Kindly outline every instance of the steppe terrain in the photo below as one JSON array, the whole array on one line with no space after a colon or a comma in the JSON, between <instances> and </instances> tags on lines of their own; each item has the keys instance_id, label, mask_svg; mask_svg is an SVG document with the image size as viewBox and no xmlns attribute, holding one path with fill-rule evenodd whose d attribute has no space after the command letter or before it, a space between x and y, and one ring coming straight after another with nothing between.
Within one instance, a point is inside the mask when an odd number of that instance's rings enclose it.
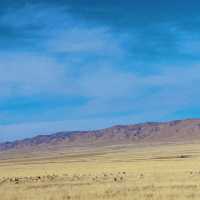
<instances>
[{"instance_id":1,"label":"steppe terrain","mask_svg":"<svg viewBox=\"0 0 200 200\"><path fill-rule=\"evenodd\" d=\"M192 139L183 141L182 139L176 141L172 140L156 140L144 140L144 142L134 142L118 144L96 145L80 145L71 146L63 143L59 146L46 143L42 149L42 145L38 145L30 147L29 145L22 148L12 148L0 152L0 199L5 200L104 200L174 200L200 200L200 140L194 135L198 136L197 125L197 121L195 121L195 126L187 121L180 126L175 123L169 125L182 127L183 129L192 131L188 126L193 128ZM187 131L183 132L183 138L188 138ZM163 136L161 138L169 138L169 136ZM182 133L178 131L180 137Z\"/></svg>"},{"instance_id":2,"label":"steppe terrain","mask_svg":"<svg viewBox=\"0 0 200 200\"><path fill-rule=\"evenodd\" d=\"M0 168L0 196L2 200L23 200L27 199L34 200L63 200L67 199L82 200L100 200L104 199L129 200L140 200L145 199L160 200L164 199L169 200L200 199L200 143L192 144L175 144L148 146L136 146L132 145L124 146L111 146L104 148L89 149L73 150L64 152L56 152L49 154L39 155L38 152L22 152L16 156L15 152L8 152L1 155Z\"/></svg>"}]
</instances>

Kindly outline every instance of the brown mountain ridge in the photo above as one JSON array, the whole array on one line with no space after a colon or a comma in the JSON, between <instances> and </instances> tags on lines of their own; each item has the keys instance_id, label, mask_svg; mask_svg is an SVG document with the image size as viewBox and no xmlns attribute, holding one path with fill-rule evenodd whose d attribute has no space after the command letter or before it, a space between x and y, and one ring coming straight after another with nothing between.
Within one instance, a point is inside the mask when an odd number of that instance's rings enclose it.
<instances>
[{"instance_id":1,"label":"brown mountain ridge","mask_svg":"<svg viewBox=\"0 0 200 200\"><path fill-rule=\"evenodd\" d=\"M31 138L9 142L0 143L0 151L3 151L13 149L30 148L35 148L48 145L48 146L54 146L54 147L62 145L71 146L77 146L100 145L109 145L143 143L158 143L181 142L200 141L200 119L188 119L186 120L178 120L166 122L150 122L138 124L130 125L119 125L104 129L91 131L83 131L63 132L59 132L54 134L48 135L41 135Z\"/></svg>"}]
</instances>

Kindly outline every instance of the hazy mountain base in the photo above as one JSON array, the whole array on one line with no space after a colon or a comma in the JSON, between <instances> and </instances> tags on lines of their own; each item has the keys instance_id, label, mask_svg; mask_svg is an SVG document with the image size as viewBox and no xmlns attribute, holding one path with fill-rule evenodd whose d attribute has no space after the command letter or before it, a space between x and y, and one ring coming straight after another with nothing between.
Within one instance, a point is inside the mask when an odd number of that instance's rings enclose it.
<instances>
[{"instance_id":1,"label":"hazy mountain base","mask_svg":"<svg viewBox=\"0 0 200 200\"><path fill-rule=\"evenodd\" d=\"M2 200L62 200L66 199L83 200L121 199L140 200L146 199L169 200L200 199L200 146L197 142L196 144L174 144L150 146L143 145L142 147L129 145L125 146L113 146L105 148L88 149L70 150L57 151L43 154L36 152L31 154L22 152L19 154L13 151L1 154L0 169L0 175L1 179L0 186L0 196Z\"/></svg>"}]
</instances>

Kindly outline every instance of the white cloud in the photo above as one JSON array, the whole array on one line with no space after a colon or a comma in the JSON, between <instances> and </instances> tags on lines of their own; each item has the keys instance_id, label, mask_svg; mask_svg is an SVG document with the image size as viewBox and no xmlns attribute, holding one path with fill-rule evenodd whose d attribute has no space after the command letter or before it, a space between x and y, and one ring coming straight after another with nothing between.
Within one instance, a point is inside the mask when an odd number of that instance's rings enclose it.
<instances>
[{"instance_id":1,"label":"white cloud","mask_svg":"<svg viewBox=\"0 0 200 200\"><path fill-rule=\"evenodd\" d=\"M48 110L46 115L43 113L47 122L20 122L20 124L6 125L0 125L1 138L27 137L26 133L55 132L53 131L64 130L98 128L112 124L125 123L150 119L161 119L181 109L186 108L191 105L197 105L200 94L198 87L200 80L200 70L199 65L181 66L164 66L167 70L163 71L159 65L155 74L143 74L136 73L133 66L125 71L123 66L117 60L122 57L125 61L124 63L135 63L126 59L127 50L125 44L130 39L126 34L116 33L111 27L101 26L94 26L79 19L75 19L71 16L64 9L45 7L41 5L24 7L15 12L8 12L1 20L0 24L8 25L17 31L21 30L33 43L37 43L41 53L30 46L25 46L28 52L18 51L8 51L5 53L0 52L0 98L24 96L35 96L39 95L44 96L49 95L54 96L83 96L90 100L83 105L77 107L72 105L69 113L65 107L54 110ZM52 115L56 112L58 116L60 111L65 113L66 120L58 122L48 122L48 114ZM12 119L12 116L6 112L0 115ZM177 29L171 29L171 34L177 34ZM77 61L78 62L72 62L71 53ZM70 113L73 113L74 120L70 120ZM80 117L88 119L83 120L79 120ZM119 117L125 113L125 117ZM112 114L117 113L116 117ZM126 114L130 112L135 114ZM197 48L192 44L193 48ZM82 54L86 54L85 58Z\"/></svg>"},{"instance_id":2,"label":"white cloud","mask_svg":"<svg viewBox=\"0 0 200 200\"><path fill-rule=\"evenodd\" d=\"M81 23L77 24L75 25L77 26L67 27L63 26L63 30L59 32L60 31L58 31L55 36L54 33L49 39L47 43L47 48L55 52L70 53L89 53L92 55L97 54L107 56L116 56L116 55L120 56L125 53L124 52L124 48L122 47L123 41L123 35L117 34L113 34L111 30L109 28L105 27L91 27L85 26Z\"/></svg>"},{"instance_id":3,"label":"white cloud","mask_svg":"<svg viewBox=\"0 0 200 200\"><path fill-rule=\"evenodd\" d=\"M200 75L199 77L200 70L199 66L194 65L189 67L168 67L168 70L164 70L152 75L142 75L131 73L126 73L114 71L105 71L95 74L91 74L83 82L82 86L87 96L92 96L94 97L88 104L81 108L81 112L87 113L91 115L99 114L122 113L135 113L136 115L141 114L145 117L151 118L156 112L158 119L164 117L160 114L164 112L166 116L187 108L193 106L198 105L198 99L200 96L200 91L197 84L200 82Z\"/></svg>"},{"instance_id":4,"label":"white cloud","mask_svg":"<svg viewBox=\"0 0 200 200\"><path fill-rule=\"evenodd\" d=\"M133 73L120 71L115 69L111 66L105 67L104 65L104 67L88 73L86 74L83 73L79 80L78 80L80 87L81 93L82 91L84 95L91 97L99 97L105 99L111 99L117 97L118 97L124 96L132 94L129 92L137 90L136 83L138 87L139 86L137 82L138 82L138 79Z\"/></svg>"},{"instance_id":5,"label":"white cloud","mask_svg":"<svg viewBox=\"0 0 200 200\"><path fill-rule=\"evenodd\" d=\"M24 39L28 39L39 48L41 53L37 52L39 49L31 49L31 43L26 44L26 51L8 51L5 53L0 52L0 96L20 96L44 94L57 95L55 94L68 95L83 95L96 96L96 94L89 95L95 93L95 89L90 88L86 80L88 75L82 75L82 68L87 68L89 72L96 68L96 55L112 57L109 68L111 68L114 61L124 54L126 50L123 46L123 42L127 39L125 35L116 34L108 27L96 26L90 25L80 19L75 19L63 8L55 8L40 4L28 4L21 8L14 8L7 11L0 20L0 23L9 26L17 31L25 32ZM68 53L72 53L76 60L78 60L78 64L73 62L71 57L66 61L61 61L57 55L60 54L63 59L67 58ZM117 79L126 79L122 74L120 78L119 75L113 75L112 87L115 87ZM100 69L105 61L106 60L100 60L99 65ZM92 84L98 84L98 80ZM73 74L74 71L78 71L78 73ZM87 59L82 54L86 55ZM97 73L93 76L98 76Z\"/></svg>"},{"instance_id":6,"label":"white cloud","mask_svg":"<svg viewBox=\"0 0 200 200\"><path fill-rule=\"evenodd\" d=\"M3 96L13 96L13 97L17 96L36 95L44 93L55 93L63 92L63 83L65 76L65 71L62 65L61 65L54 60L49 57L42 56L25 53L17 53L13 54L0 54L0 95Z\"/></svg>"}]
</instances>

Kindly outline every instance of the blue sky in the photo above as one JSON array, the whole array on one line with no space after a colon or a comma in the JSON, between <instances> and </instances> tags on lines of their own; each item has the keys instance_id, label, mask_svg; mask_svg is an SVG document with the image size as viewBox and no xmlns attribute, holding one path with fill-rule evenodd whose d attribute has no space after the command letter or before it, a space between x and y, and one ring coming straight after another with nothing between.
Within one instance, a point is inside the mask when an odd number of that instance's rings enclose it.
<instances>
[{"instance_id":1,"label":"blue sky","mask_svg":"<svg viewBox=\"0 0 200 200\"><path fill-rule=\"evenodd\" d=\"M102 128L117 124L125 124L149 121L160 121L185 118L198 118L200 114L199 100L200 96L200 38L200 18L199 13L200 1L162 0L130 0L64 0L35 1L23 0L7 0L0 2L0 141L13 140L44 133L44 134L62 130L81 130Z\"/></svg>"}]
</instances>

